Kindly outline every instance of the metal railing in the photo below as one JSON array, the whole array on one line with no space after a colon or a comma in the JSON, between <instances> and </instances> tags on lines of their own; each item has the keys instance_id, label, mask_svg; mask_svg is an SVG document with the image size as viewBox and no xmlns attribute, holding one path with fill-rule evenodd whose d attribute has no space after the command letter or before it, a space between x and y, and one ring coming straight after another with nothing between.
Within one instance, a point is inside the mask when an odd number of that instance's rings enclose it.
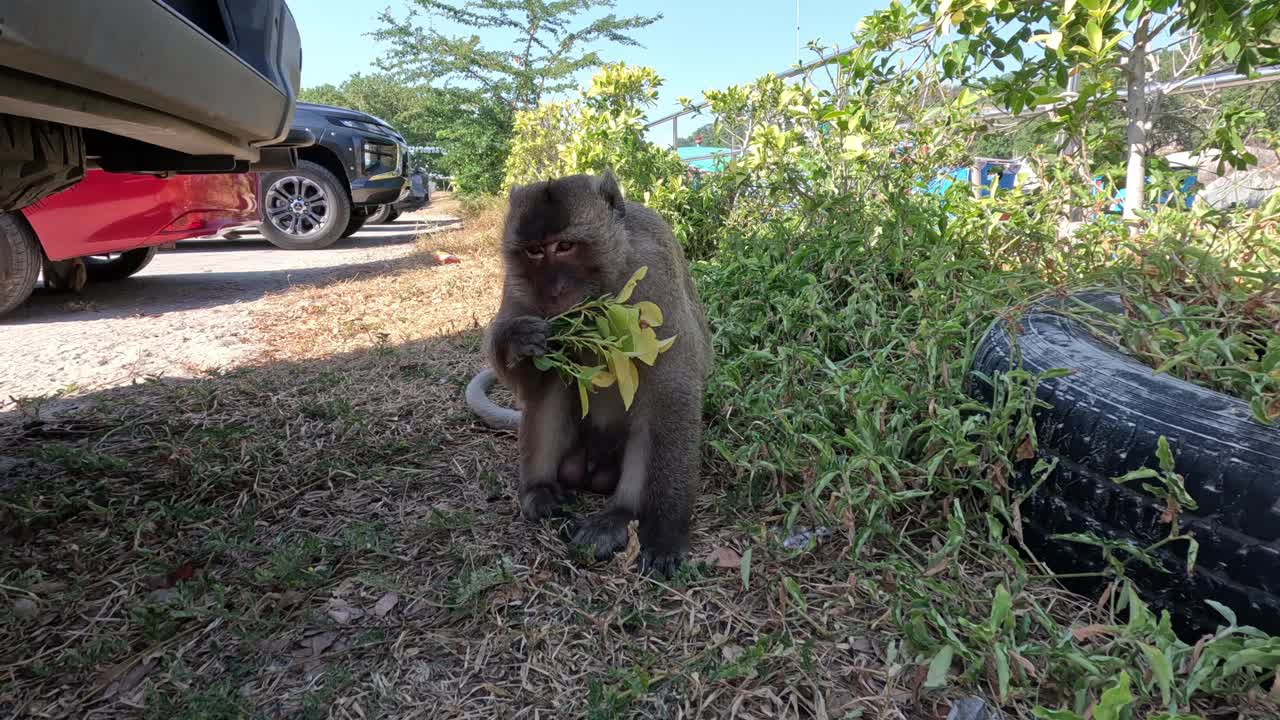
<instances>
[{"instance_id":1,"label":"metal railing","mask_svg":"<svg viewBox=\"0 0 1280 720\"><path fill-rule=\"evenodd\" d=\"M1203 92L1208 93L1280 80L1280 65L1260 68L1251 76L1229 71L1169 81L1149 83L1146 92L1169 96ZM984 119L1011 118L1027 118L1054 111L1068 104L1079 94L1068 90L1062 96L1062 100L1056 103L1026 108L1015 114L1001 108L988 108L979 114ZM780 79L789 79L826 65L851 52L854 48L844 46L823 54L811 61L795 66L776 74ZM647 131L668 122L672 124L670 148L676 149L679 143L678 124L680 118L697 113L708 106L705 101L661 117L646 124L643 128ZM682 159L685 163L739 155L743 152L743 148L730 148L726 151ZM1120 92L1117 99L1123 99L1127 94Z\"/></svg>"},{"instance_id":2,"label":"metal railing","mask_svg":"<svg viewBox=\"0 0 1280 720\"><path fill-rule=\"evenodd\" d=\"M815 68L823 66L853 51L854 47L843 47L823 54L811 61L795 66L776 74L780 79L788 79L805 73ZM672 127L672 138L671 147L675 148L678 144L678 124L679 118L697 113L709 104L704 101L654 120L643 127L646 131L670 121ZM717 157L729 154L737 154L741 150L735 149L730 153L720 153L697 158L688 158L686 162Z\"/></svg>"}]
</instances>

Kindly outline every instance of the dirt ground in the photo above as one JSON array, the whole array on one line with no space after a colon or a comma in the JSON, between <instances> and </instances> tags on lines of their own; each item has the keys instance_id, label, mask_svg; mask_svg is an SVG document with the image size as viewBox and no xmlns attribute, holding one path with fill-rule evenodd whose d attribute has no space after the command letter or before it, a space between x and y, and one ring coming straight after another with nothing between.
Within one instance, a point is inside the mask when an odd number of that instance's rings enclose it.
<instances>
[{"instance_id":1,"label":"dirt ground","mask_svg":"<svg viewBox=\"0 0 1280 720\"><path fill-rule=\"evenodd\" d=\"M803 552L785 548L776 530L784 518L751 513L751 486L708 472L689 564L668 583L636 573L637 542L608 563L585 559L564 541L571 519L532 525L518 520L515 438L480 426L462 401L464 385L483 364L480 330L497 308L502 280L494 211L351 278L324 277L269 298L254 297L253 327L261 353L230 371L84 392L82 404L27 402L0 414L0 461L13 484L0 495L0 609L0 717L228 720L239 718L861 718L943 720L949 696L921 692L922 668L904 662L874 625L885 622L883 592L875 582L855 582L854 569L836 542ZM578 517L602 507L600 498L583 498L571 511ZM461 259L441 264L436 248Z\"/></svg>"},{"instance_id":2,"label":"dirt ground","mask_svg":"<svg viewBox=\"0 0 1280 720\"><path fill-rule=\"evenodd\" d=\"M78 294L48 292L39 287L28 304L0 320L0 410L17 398L103 389L154 376L193 377L207 372L231 368L254 357L263 347L254 330L254 320L277 294L296 286L324 284L367 275L386 261L413 252L416 238L456 223L456 205L446 194L424 210L401 217L396 223L370 227L326 250L293 252L277 249L256 233L229 240L196 240L183 242L175 249L161 251L146 269L126 281L90 285Z\"/></svg>"}]
</instances>

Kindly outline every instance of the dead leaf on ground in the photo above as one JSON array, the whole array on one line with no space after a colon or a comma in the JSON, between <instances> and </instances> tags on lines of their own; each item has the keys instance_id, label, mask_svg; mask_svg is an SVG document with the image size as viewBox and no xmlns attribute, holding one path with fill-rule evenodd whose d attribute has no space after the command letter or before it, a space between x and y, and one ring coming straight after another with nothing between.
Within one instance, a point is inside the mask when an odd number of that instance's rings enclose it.
<instances>
[{"instance_id":1,"label":"dead leaf on ground","mask_svg":"<svg viewBox=\"0 0 1280 720\"><path fill-rule=\"evenodd\" d=\"M331 600L326 613L331 619L341 625L345 625L363 616L365 612L358 608L347 605L342 600Z\"/></svg>"},{"instance_id":2,"label":"dead leaf on ground","mask_svg":"<svg viewBox=\"0 0 1280 720\"><path fill-rule=\"evenodd\" d=\"M950 563L950 556L945 556L928 569L924 571L923 576L926 577L933 577L941 573L946 570Z\"/></svg>"},{"instance_id":3,"label":"dead leaf on ground","mask_svg":"<svg viewBox=\"0 0 1280 720\"><path fill-rule=\"evenodd\" d=\"M617 556L619 565L624 572L629 570L634 567L637 558L640 552L640 544L638 536L638 520L633 520L629 522L627 527L628 537L627 545L624 551Z\"/></svg>"},{"instance_id":4,"label":"dead leaf on ground","mask_svg":"<svg viewBox=\"0 0 1280 720\"><path fill-rule=\"evenodd\" d=\"M717 547L708 553L704 559L709 564L717 568L737 570L741 567L742 556L730 547Z\"/></svg>"},{"instance_id":5,"label":"dead leaf on ground","mask_svg":"<svg viewBox=\"0 0 1280 720\"><path fill-rule=\"evenodd\" d=\"M107 699L130 692L135 688L155 666L158 659L163 652L158 649L153 649L141 655L136 655L126 660L111 666L99 674L95 687L102 691L103 698Z\"/></svg>"},{"instance_id":6,"label":"dead leaf on ground","mask_svg":"<svg viewBox=\"0 0 1280 720\"><path fill-rule=\"evenodd\" d=\"M1035 666L1030 660L1018 653L1010 651L1010 657L1019 664L1027 675L1033 679L1038 679L1038 673Z\"/></svg>"},{"instance_id":7,"label":"dead leaf on ground","mask_svg":"<svg viewBox=\"0 0 1280 720\"><path fill-rule=\"evenodd\" d=\"M44 596L64 591L68 587L68 583L57 581L45 581L33 585L28 588L28 591L36 595Z\"/></svg>"},{"instance_id":8,"label":"dead leaf on ground","mask_svg":"<svg viewBox=\"0 0 1280 720\"><path fill-rule=\"evenodd\" d=\"M1107 625L1095 624L1084 626L1071 629L1072 637L1078 642L1083 642L1096 636L1103 635L1114 635L1114 629Z\"/></svg>"},{"instance_id":9,"label":"dead leaf on ground","mask_svg":"<svg viewBox=\"0 0 1280 720\"><path fill-rule=\"evenodd\" d=\"M1021 461L1034 459L1036 455L1030 436L1027 436L1017 448L1016 455L1017 460Z\"/></svg>"},{"instance_id":10,"label":"dead leaf on ground","mask_svg":"<svg viewBox=\"0 0 1280 720\"><path fill-rule=\"evenodd\" d=\"M318 657L335 643L338 634L331 632L321 632L305 638L299 643L299 647L292 652L293 656L300 659L310 659Z\"/></svg>"},{"instance_id":11,"label":"dead leaf on ground","mask_svg":"<svg viewBox=\"0 0 1280 720\"><path fill-rule=\"evenodd\" d=\"M377 601L373 608L373 613L376 617L383 618L395 607L399 600L399 595L394 592L387 592Z\"/></svg>"},{"instance_id":12,"label":"dead leaf on ground","mask_svg":"<svg viewBox=\"0 0 1280 720\"><path fill-rule=\"evenodd\" d=\"M288 590L279 596L277 605L282 608L289 608L298 605L305 599L302 593L295 590Z\"/></svg>"}]
</instances>

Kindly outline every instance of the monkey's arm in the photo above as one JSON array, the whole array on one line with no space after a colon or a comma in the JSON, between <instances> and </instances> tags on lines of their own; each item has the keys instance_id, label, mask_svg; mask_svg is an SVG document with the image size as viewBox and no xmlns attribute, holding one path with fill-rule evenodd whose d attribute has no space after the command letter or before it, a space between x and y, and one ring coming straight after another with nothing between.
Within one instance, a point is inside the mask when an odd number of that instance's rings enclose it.
<instances>
[{"instance_id":1,"label":"monkey's arm","mask_svg":"<svg viewBox=\"0 0 1280 720\"><path fill-rule=\"evenodd\" d=\"M525 394L539 379L540 372L532 365L531 358L546 354L548 350L547 343L550 336L550 324L538 315L527 299L527 292L515 286L509 281L504 284L501 304L498 313L489 326L485 340L486 352L490 365L502 383L519 395Z\"/></svg>"}]
</instances>

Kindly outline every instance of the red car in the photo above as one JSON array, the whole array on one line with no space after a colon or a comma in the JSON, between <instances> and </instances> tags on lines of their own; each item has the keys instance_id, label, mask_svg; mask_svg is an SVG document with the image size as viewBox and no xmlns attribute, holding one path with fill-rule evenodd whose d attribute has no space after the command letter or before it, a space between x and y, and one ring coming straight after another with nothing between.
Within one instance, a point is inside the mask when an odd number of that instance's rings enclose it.
<instances>
[{"instance_id":1,"label":"red car","mask_svg":"<svg viewBox=\"0 0 1280 720\"><path fill-rule=\"evenodd\" d=\"M258 224L257 178L254 173L160 176L109 173L91 169L80 183L14 213L0 213L0 316L17 307L29 297L43 268L46 287L78 287L87 281L121 280L143 269L155 255L158 246L189 238L217 235L231 228Z\"/></svg>"}]
</instances>

